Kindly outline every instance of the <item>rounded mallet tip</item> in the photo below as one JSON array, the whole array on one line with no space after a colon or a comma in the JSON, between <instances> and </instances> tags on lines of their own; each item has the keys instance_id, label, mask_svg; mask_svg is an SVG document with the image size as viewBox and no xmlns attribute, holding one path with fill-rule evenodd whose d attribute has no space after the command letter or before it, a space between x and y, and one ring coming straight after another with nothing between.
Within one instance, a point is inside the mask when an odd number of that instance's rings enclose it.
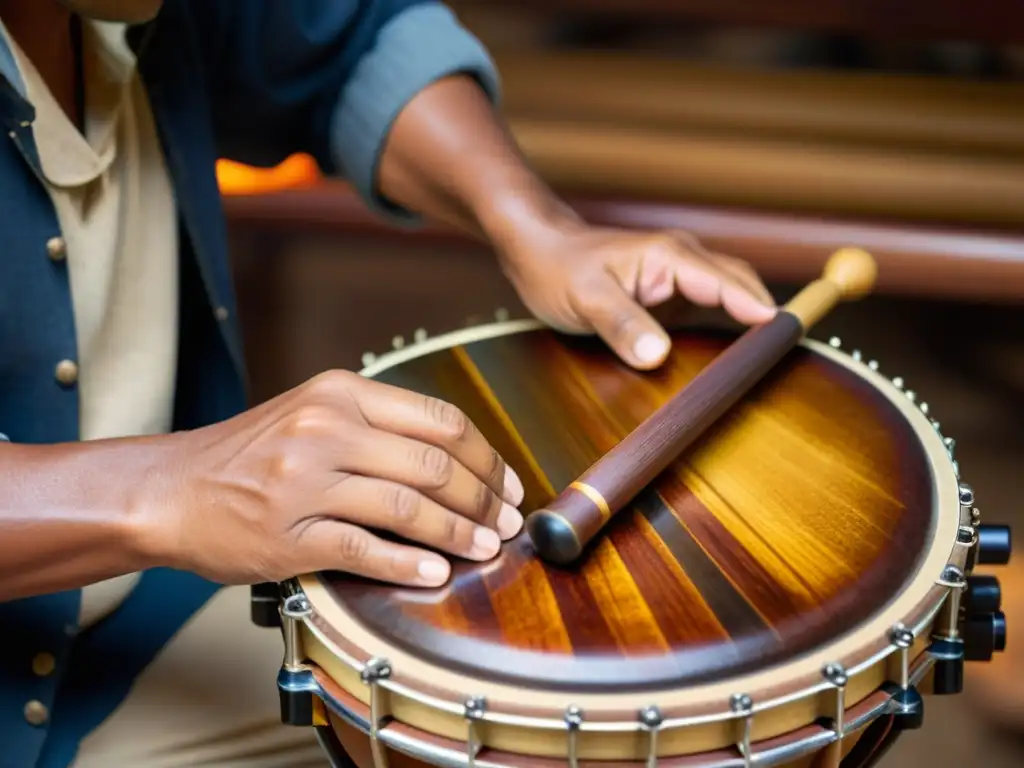
<instances>
[{"instance_id":1,"label":"rounded mallet tip","mask_svg":"<svg viewBox=\"0 0 1024 768\"><path fill-rule=\"evenodd\" d=\"M845 247L833 253L825 266L823 277L837 287L844 300L858 299L870 293L874 286L877 276L877 263L871 254L861 248Z\"/></svg>"}]
</instances>

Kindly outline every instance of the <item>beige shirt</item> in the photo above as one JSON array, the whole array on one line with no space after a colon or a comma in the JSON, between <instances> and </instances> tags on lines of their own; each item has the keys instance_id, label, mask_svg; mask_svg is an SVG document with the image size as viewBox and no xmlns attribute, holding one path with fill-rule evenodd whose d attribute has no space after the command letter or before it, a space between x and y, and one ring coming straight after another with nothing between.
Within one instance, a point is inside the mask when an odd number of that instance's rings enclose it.
<instances>
[{"instance_id":1,"label":"beige shirt","mask_svg":"<svg viewBox=\"0 0 1024 768\"><path fill-rule=\"evenodd\" d=\"M79 359L63 365L65 377L76 377L80 403L80 437L84 440L163 433L171 428L177 350L178 308L178 238L175 202L150 108L133 55L125 41L125 25L83 21L83 48L85 92L85 137L64 113L38 72L0 23L0 32L9 40L36 116L33 128L45 180L59 220L70 278ZM134 587L139 575L131 574L85 588L80 619L82 626L90 626L118 606ZM56 257L60 257L61 243L55 243Z\"/></svg>"}]
</instances>

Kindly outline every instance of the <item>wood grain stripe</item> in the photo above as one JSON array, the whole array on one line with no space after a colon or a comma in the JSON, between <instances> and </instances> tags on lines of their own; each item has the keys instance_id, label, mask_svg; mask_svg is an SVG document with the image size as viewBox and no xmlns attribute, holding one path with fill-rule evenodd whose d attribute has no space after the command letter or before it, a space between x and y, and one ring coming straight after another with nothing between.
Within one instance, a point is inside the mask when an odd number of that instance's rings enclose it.
<instances>
[{"instance_id":1,"label":"wood grain stripe","mask_svg":"<svg viewBox=\"0 0 1024 768\"><path fill-rule=\"evenodd\" d=\"M666 472L661 482L662 490L670 494L674 500L672 511L691 537L733 586L767 623L775 623L797 611L814 607L818 603L812 589L795 574L795 589L786 589L778 577L778 569L792 570L776 557L771 560L772 567L768 567L759 559L754 557L718 518L712 514L696 495L672 472Z\"/></svg>"},{"instance_id":2,"label":"wood grain stripe","mask_svg":"<svg viewBox=\"0 0 1024 768\"><path fill-rule=\"evenodd\" d=\"M733 638L768 631L774 633L771 627L726 577L716 564L698 544L654 489L647 489L636 498L635 505L652 526L692 582L704 597L722 626Z\"/></svg>"},{"instance_id":3,"label":"wood grain stripe","mask_svg":"<svg viewBox=\"0 0 1024 768\"><path fill-rule=\"evenodd\" d=\"M550 495L557 493L547 475L540 465L500 401L470 355L464 347L456 347L451 350L452 355L459 364L481 396L490 407L491 411L501 424L507 434L519 449L519 454L530 470L530 474Z\"/></svg>"},{"instance_id":4,"label":"wood grain stripe","mask_svg":"<svg viewBox=\"0 0 1024 768\"><path fill-rule=\"evenodd\" d=\"M635 509L623 510L624 521L611 527L608 536L643 594L658 594L660 599L648 602L650 609L667 641L675 647L702 644L710 639L727 640L729 635L700 591L644 515Z\"/></svg>"}]
</instances>

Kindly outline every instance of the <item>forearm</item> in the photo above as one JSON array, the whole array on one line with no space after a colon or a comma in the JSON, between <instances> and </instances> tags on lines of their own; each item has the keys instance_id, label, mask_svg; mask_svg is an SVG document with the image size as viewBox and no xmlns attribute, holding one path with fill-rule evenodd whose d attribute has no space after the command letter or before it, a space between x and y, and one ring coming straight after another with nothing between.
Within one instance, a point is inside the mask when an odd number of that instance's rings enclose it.
<instances>
[{"instance_id":1,"label":"forearm","mask_svg":"<svg viewBox=\"0 0 1024 768\"><path fill-rule=\"evenodd\" d=\"M159 499L146 496L160 485L149 481L162 470L155 462L163 449L156 440L142 439L36 446L0 443L0 601L75 588L156 565L146 541L147 521Z\"/></svg>"},{"instance_id":2,"label":"forearm","mask_svg":"<svg viewBox=\"0 0 1024 768\"><path fill-rule=\"evenodd\" d=\"M554 224L576 219L575 213L559 199L527 163L509 131L483 91L470 76L452 76L430 86L417 95L398 116L388 136L381 158L378 182L381 194L398 205L492 242L499 248L510 246L514 238L531 237Z\"/></svg>"}]
</instances>

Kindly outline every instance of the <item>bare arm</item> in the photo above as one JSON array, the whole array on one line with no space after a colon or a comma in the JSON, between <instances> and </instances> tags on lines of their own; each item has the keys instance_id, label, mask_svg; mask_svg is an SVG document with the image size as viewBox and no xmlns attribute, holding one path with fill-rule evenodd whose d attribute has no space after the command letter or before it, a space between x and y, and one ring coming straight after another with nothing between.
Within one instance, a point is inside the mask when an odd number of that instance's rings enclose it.
<instances>
[{"instance_id":1,"label":"bare arm","mask_svg":"<svg viewBox=\"0 0 1024 768\"><path fill-rule=\"evenodd\" d=\"M143 547L143 519L160 499L149 496L160 485L153 480L161 470L157 465L168 439L127 439L43 446L0 443L0 601L71 589L157 565Z\"/></svg>"}]
</instances>

